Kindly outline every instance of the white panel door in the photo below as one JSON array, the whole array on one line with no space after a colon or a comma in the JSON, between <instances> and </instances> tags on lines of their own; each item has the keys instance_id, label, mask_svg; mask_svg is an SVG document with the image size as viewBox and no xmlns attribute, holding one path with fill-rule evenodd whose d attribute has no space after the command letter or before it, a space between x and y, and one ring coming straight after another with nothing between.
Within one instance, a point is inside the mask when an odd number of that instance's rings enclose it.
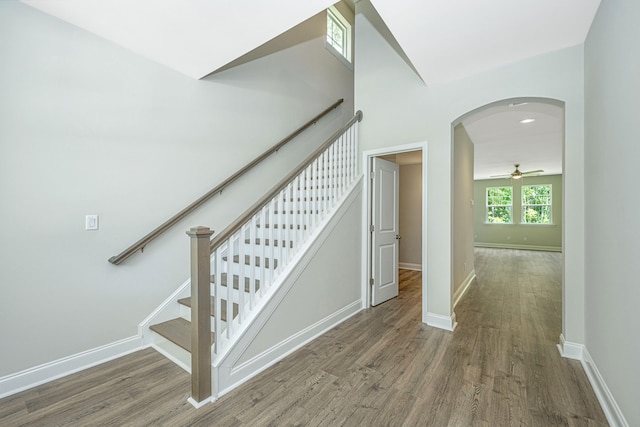
<instances>
[{"instance_id":1,"label":"white panel door","mask_svg":"<svg viewBox=\"0 0 640 427\"><path fill-rule=\"evenodd\" d=\"M372 273L373 277L372 296L372 305L377 305L397 296L398 288L399 218L399 165L379 158L373 158L373 177L372 218L373 224L372 243Z\"/></svg>"}]
</instances>

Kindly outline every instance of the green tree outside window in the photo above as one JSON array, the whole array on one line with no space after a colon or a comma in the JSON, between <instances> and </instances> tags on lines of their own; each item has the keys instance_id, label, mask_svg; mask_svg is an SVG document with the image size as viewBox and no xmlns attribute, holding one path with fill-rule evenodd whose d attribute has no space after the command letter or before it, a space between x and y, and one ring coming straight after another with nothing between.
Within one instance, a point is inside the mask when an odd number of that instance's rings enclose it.
<instances>
[{"instance_id":1,"label":"green tree outside window","mask_svg":"<svg viewBox=\"0 0 640 427\"><path fill-rule=\"evenodd\" d=\"M545 185L528 185L522 187L522 223L531 224L552 224L552 184Z\"/></svg>"},{"instance_id":2,"label":"green tree outside window","mask_svg":"<svg viewBox=\"0 0 640 427\"><path fill-rule=\"evenodd\" d=\"M512 206L513 194L512 187L489 187L486 189L487 215L487 223L512 223Z\"/></svg>"}]
</instances>

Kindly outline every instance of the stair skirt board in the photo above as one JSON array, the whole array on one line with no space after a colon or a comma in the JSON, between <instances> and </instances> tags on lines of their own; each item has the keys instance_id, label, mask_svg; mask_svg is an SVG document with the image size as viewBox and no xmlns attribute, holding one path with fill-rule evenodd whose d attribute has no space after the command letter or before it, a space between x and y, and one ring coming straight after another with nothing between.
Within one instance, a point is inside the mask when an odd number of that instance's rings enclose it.
<instances>
[{"instance_id":1,"label":"stair skirt board","mask_svg":"<svg viewBox=\"0 0 640 427\"><path fill-rule=\"evenodd\" d=\"M217 397L220 397L246 382L305 345L356 314L362 310L361 300L359 299L340 310L315 323L251 359L239 365L232 367L226 365L218 367L218 383L226 388L218 390Z\"/></svg>"},{"instance_id":2,"label":"stair skirt board","mask_svg":"<svg viewBox=\"0 0 640 427\"><path fill-rule=\"evenodd\" d=\"M258 334L317 253L334 228L338 225L343 217L362 193L361 179L356 181L353 187L348 190L346 198L333 210L328 213L329 220L320 225L317 235L304 244L302 249L280 275L276 285L271 287L257 308L258 312L257 316L249 322L241 327L234 344L224 353L218 355L214 362L214 368L219 369L216 383L220 387L213 391L216 398L241 384L332 327L340 323L358 312L362 309L361 297L330 315L277 344L259 355L240 365L236 366L237 362ZM360 267L356 266L359 272Z\"/></svg>"},{"instance_id":3,"label":"stair skirt board","mask_svg":"<svg viewBox=\"0 0 640 427\"><path fill-rule=\"evenodd\" d=\"M218 387L213 396L220 397L222 391L226 393L275 363L305 343L322 334L327 330L352 316L362 309L361 295L357 300L310 326L277 344L270 349L237 367L237 362L270 318L332 232L362 193L362 179L358 179L346 192L345 196L339 204L327 213L328 221L323 222L282 272L256 308L258 313L256 317L243 325L238 332L238 337L233 345L229 347L225 353L218 354L213 361L214 369L219 369L217 381ZM259 363L267 364L261 367ZM294 338L301 334L301 338Z\"/></svg>"}]
</instances>

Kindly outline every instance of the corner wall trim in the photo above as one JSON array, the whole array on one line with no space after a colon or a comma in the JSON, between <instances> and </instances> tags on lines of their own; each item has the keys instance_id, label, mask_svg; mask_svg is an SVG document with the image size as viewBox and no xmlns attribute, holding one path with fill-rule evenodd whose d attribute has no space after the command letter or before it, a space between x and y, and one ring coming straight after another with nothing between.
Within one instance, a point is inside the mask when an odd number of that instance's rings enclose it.
<instances>
[{"instance_id":1,"label":"corner wall trim","mask_svg":"<svg viewBox=\"0 0 640 427\"><path fill-rule=\"evenodd\" d=\"M445 316L433 313L428 312L425 317L427 325L438 328L453 332L457 325L455 313L450 316Z\"/></svg>"},{"instance_id":2,"label":"corner wall trim","mask_svg":"<svg viewBox=\"0 0 640 427\"><path fill-rule=\"evenodd\" d=\"M50 362L9 375L0 378L0 399L5 397L77 372L108 361L142 349L143 343L141 336L134 336L125 339Z\"/></svg>"}]
</instances>

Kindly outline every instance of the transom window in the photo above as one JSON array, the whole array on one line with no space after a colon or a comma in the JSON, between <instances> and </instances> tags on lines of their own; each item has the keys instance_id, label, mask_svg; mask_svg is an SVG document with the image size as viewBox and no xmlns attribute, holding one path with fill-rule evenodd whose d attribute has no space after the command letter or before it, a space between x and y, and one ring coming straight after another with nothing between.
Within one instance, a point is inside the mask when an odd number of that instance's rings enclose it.
<instances>
[{"instance_id":1,"label":"transom window","mask_svg":"<svg viewBox=\"0 0 640 427\"><path fill-rule=\"evenodd\" d=\"M544 185L530 185L522 186L522 224L552 224L552 184Z\"/></svg>"},{"instance_id":2,"label":"transom window","mask_svg":"<svg viewBox=\"0 0 640 427\"><path fill-rule=\"evenodd\" d=\"M513 223L512 217L513 195L513 189L510 187L490 187L486 188L486 201L487 223Z\"/></svg>"},{"instance_id":3,"label":"transom window","mask_svg":"<svg viewBox=\"0 0 640 427\"><path fill-rule=\"evenodd\" d=\"M351 62L351 26L345 18L340 14L336 8L332 6L327 11L327 45L331 47L349 62Z\"/></svg>"}]
</instances>

